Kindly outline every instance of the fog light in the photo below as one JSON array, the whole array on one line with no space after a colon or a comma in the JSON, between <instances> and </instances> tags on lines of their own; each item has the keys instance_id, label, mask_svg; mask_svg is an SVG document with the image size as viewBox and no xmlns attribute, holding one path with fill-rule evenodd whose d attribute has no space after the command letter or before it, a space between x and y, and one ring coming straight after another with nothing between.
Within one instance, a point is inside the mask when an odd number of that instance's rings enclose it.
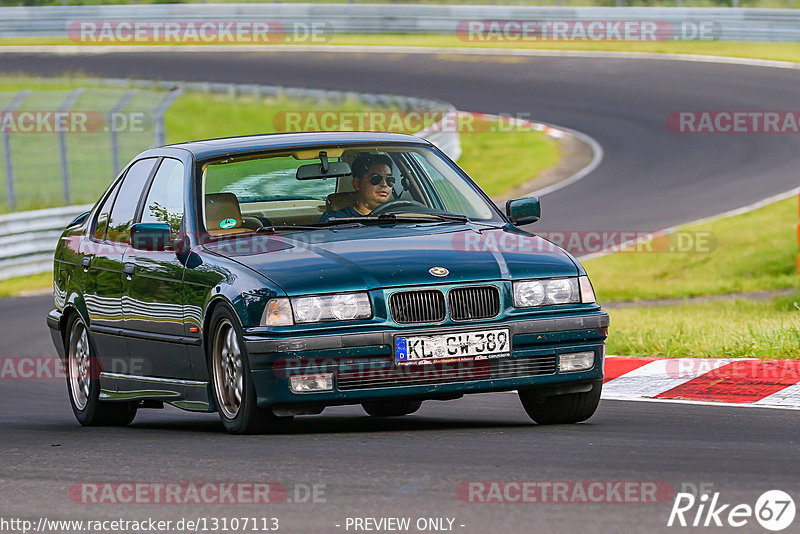
<instances>
[{"instance_id":1,"label":"fog light","mask_svg":"<svg viewBox=\"0 0 800 534\"><path fill-rule=\"evenodd\" d=\"M298 393L333 390L333 373L322 373L320 374L292 376L290 378L290 387L293 392Z\"/></svg>"},{"instance_id":2,"label":"fog light","mask_svg":"<svg viewBox=\"0 0 800 534\"><path fill-rule=\"evenodd\" d=\"M561 354L559 357L559 372L563 373L587 370L593 366L595 354L593 350L592 351L584 352Z\"/></svg>"}]
</instances>

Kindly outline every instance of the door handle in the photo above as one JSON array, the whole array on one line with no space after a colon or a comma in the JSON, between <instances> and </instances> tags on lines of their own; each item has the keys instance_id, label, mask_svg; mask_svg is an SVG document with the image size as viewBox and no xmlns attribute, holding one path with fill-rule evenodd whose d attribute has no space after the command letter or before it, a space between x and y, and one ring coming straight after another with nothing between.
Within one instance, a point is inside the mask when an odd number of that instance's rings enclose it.
<instances>
[{"instance_id":1,"label":"door handle","mask_svg":"<svg viewBox=\"0 0 800 534\"><path fill-rule=\"evenodd\" d=\"M83 266L84 270L84 272L88 272L88 270L90 266L92 258L89 256L84 256L81 261L81 265Z\"/></svg>"},{"instance_id":2,"label":"door handle","mask_svg":"<svg viewBox=\"0 0 800 534\"><path fill-rule=\"evenodd\" d=\"M123 268L123 271L126 276L128 280L130 280L135 272L135 264L131 263L126 263Z\"/></svg>"}]
</instances>

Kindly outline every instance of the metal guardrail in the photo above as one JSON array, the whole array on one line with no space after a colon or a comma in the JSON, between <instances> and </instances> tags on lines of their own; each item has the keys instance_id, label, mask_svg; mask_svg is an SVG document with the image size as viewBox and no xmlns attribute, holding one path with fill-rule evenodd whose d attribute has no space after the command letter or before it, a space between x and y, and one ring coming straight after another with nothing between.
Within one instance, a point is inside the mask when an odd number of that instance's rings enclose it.
<instances>
[{"instance_id":1,"label":"metal guardrail","mask_svg":"<svg viewBox=\"0 0 800 534\"><path fill-rule=\"evenodd\" d=\"M18 276L40 273L52 269L55 246L64 227L78 215L90 209L93 205L79 205L22 212L0 215L0 280ZM312 98L316 100L335 102L346 100L357 100L370 106L409 110L431 110L456 112L451 104L435 100L401 96L285 87L265 85L112 79L100 80L104 85L113 86L171 90L178 88L184 91L197 91L227 94L233 96L240 94L252 94L264 96L285 96L300 99ZM422 134L456 161L461 153L460 137L457 131L442 128L431 135Z\"/></svg>"},{"instance_id":2,"label":"metal guardrail","mask_svg":"<svg viewBox=\"0 0 800 534\"><path fill-rule=\"evenodd\" d=\"M296 24L309 26L314 23L325 23L333 33L454 33L459 21L478 20L586 21L603 20L663 21L678 24L689 21L715 24L715 39L727 40L766 41L800 41L800 10L789 9L716 8L652 7L587 7L471 5L339 4L273 4L182 4L10 7L0 8L0 37L50 36L66 37L71 23L89 21L163 22L172 21L276 21L288 26Z\"/></svg>"},{"instance_id":3,"label":"metal guardrail","mask_svg":"<svg viewBox=\"0 0 800 534\"><path fill-rule=\"evenodd\" d=\"M93 205L81 205L0 215L0 279L39 273L52 269L55 245L64 227L76 217L91 208Z\"/></svg>"}]
</instances>

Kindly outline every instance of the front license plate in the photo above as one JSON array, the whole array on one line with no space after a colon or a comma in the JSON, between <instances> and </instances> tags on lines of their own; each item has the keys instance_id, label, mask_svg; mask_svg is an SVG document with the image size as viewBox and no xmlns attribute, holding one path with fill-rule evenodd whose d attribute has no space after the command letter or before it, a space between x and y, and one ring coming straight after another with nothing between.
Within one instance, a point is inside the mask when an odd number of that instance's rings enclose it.
<instances>
[{"instance_id":1,"label":"front license plate","mask_svg":"<svg viewBox=\"0 0 800 534\"><path fill-rule=\"evenodd\" d=\"M399 364L422 363L433 361L468 359L485 359L511 356L510 335L508 328L495 329L424 336L395 336L395 361Z\"/></svg>"}]
</instances>

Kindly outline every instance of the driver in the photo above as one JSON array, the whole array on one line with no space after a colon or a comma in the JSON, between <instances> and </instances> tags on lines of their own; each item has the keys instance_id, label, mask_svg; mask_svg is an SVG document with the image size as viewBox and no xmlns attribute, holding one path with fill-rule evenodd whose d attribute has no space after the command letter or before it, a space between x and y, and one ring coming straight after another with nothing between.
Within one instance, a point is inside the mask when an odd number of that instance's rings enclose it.
<instances>
[{"instance_id":1,"label":"driver","mask_svg":"<svg viewBox=\"0 0 800 534\"><path fill-rule=\"evenodd\" d=\"M348 206L340 210L327 211L321 217L319 222L324 224L329 218L357 217L369 215L371 211L390 200L393 193L393 187L396 180L392 175L392 162L388 155L381 154L364 154L357 157L351 165L356 201L355 206Z\"/></svg>"}]
</instances>

